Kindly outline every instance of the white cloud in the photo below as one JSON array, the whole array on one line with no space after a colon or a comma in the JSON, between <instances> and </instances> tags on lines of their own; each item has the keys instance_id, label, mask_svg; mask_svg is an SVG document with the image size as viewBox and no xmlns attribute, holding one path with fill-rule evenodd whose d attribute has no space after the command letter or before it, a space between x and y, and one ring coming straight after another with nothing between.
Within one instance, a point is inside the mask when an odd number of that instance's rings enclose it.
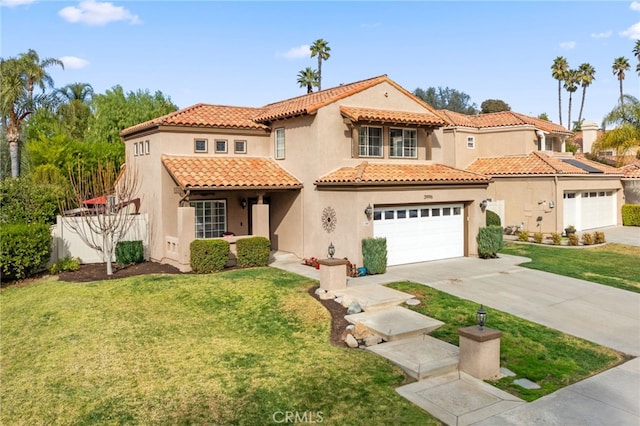
<instances>
[{"instance_id":1,"label":"white cloud","mask_svg":"<svg viewBox=\"0 0 640 426\"><path fill-rule=\"evenodd\" d=\"M620 36L628 38L633 40L640 39L640 22L638 22L627 29L627 30L619 32Z\"/></svg>"},{"instance_id":2,"label":"white cloud","mask_svg":"<svg viewBox=\"0 0 640 426\"><path fill-rule=\"evenodd\" d=\"M72 56L64 56L59 58L58 59L63 62L65 68L72 69L80 69L86 67L89 63L90 62L84 59Z\"/></svg>"},{"instance_id":3,"label":"white cloud","mask_svg":"<svg viewBox=\"0 0 640 426\"><path fill-rule=\"evenodd\" d=\"M609 31L597 33L591 33L591 37L596 39L607 38L611 37L611 36L613 32L610 29Z\"/></svg>"},{"instance_id":4,"label":"white cloud","mask_svg":"<svg viewBox=\"0 0 640 426\"><path fill-rule=\"evenodd\" d=\"M142 23L138 16L133 14L128 10L120 6L115 6L109 2L97 2L93 0L84 0L79 3L78 7L72 6L65 7L58 12L61 17L67 21L73 23L81 23L92 26L98 26L105 25L111 22L124 21L134 24Z\"/></svg>"},{"instance_id":5,"label":"white cloud","mask_svg":"<svg viewBox=\"0 0 640 426\"><path fill-rule=\"evenodd\" d=\"M382 25L381 24L380 22L376 22L374 23L364 23L360 24L360 27L363 28L378 28Z\"/></svg>"},{"instance_id":6,"label":"white cloud","mask_svg":"<svg viewBox=\"0 0 640 426\"><path fill-rule=\"evenodd\" d=\"M630 4L630 9L634 11L640 11L640 2L634 1Z\"/></svg>"},{"instance_id":7,"label":"white cloud","mask_svg":"<svg viewBox=\"0 0 640 426\"><path fill-rule=\"evenodd\" d=\"M310 57L310 45L300 45L302 46L292 48L284 53L277 53L277 56L283 57L287 59L294 59Z\"/></svg>"},{"instance_id":8,"label":"white cloud","mask_svg":"<svg viewBox=\"0 0 640 426\"><path fill-rule=\"evenodd\" d=\"M36 0L1 0L0 2L0 6L10 7L14 7L23 5L27 5L32 3Z\"/></svg>"},{"instance_id":9,"label":"white cloud","mask_svg":"<svg viewBox=\"0 0 640 426\"><path fill-rule=\"evenodd\" d=\"M576 42L574 41L568 41L566 42L562 42L560 43L560 47L567 50L574 49L576 45Z\"/></svg>"}]
</instances>

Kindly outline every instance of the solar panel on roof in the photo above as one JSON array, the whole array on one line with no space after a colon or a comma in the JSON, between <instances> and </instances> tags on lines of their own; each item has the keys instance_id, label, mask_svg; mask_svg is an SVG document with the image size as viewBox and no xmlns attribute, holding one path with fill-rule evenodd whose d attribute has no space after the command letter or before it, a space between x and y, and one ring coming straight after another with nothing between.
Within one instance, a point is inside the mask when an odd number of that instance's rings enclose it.
<instances>
[{"instance_id":1,"label":"solar panel on roof","mask_svg":"<svg viewBox=\"0 0 640 426\"><path fill-rule=\"evenodd\" d=\"M566 163L579 168L589 173L605 173L601 170L581 162L575 159L562 159L560 160Z\"/></svg>"}]
</instances>

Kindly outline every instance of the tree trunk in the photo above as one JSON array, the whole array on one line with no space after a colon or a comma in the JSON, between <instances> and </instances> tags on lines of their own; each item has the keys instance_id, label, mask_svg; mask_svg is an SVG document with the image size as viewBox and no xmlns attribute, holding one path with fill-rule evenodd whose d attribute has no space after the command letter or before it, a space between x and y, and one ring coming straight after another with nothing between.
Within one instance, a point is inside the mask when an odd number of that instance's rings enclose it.
<instances>
[{"instance_id":1,"label":"tree trunk","mask_svg":"<svg viewBox=\"0 0 640 426\"><path fill-rule=\"evenodd\" d=\"M567 129L571 131L571 117L572 99L572 95L570 91L569 95L568 108L568 125Z\"/></svg>"},{"instance_id":2,"label":"tree trunk","mask_svg":"<svg viewBox=\"0 0 640 426\"><path fill-rule=\"evenodd\" d=\"M621 77L619 80L620 90L620 105L623 105L623 85Z\"/></svg>"},{"instance_id":3,"label":"tree trunk","mask_svg":"<svg viewBox=\"0 0 640 426\"><path fill-rule=\"evenodd\" d=\"M103 255L105 256L106 260L107 275L109 276L113 275L112 260L113 248L112 237L110 233L107 232L103 234Z\"/></svg>"},{"instance_id":4,"label":"tree trunk","mask_svg":"<svg viewBox=\"0 0 640 426\"><path fill-rule=\"evenodd\" d=\"M320 51L318 54L318 91L322 90L321 89L321 71L322 57Z\"/></svg>"},{"instance_id":5,"label":"tree trunk","mask_svg":"<svg viewBox=\"0 0 640 426\"><path fill-rule=\"evenodd\" d=\"M562 118L561 99L561 80L558 80L558 97L559 115L559 123L562 127Z\"/></svg>"},{"instance_id":6,"label":"tree trunk","mask_svg":"<svg viewBox=\"0 0 640 426\"><path fill-rule=\"evenodd\" d=\"M586 93L586 86L584 86L583 89L582 97L581 101L581 105L580 109L578 122L581 123L582 119L583 110Z\"/></svg>"},{"instance_id":7,"label":"tree trunk","mask_svg":"<svg viewBox=\"0 0 640 426\"><path fill-rule=\"evenodd\" d=\"M20 172L19 143L19 131L17 127L10 124L7 128L6 135L9 148L11 167L11 176L15 178L19 176Z\"/></svg>"}]
</instances>

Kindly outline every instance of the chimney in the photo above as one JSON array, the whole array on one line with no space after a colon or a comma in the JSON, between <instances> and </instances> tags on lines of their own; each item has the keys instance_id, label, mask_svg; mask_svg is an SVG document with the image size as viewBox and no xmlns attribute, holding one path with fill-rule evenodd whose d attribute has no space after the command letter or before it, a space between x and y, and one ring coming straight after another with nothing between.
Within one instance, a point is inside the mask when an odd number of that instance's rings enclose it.
<instances>
[{"instance_id":1,"label":"chimney","mask_svg":"<svg viewBox=\"0 0 640 426\"><path fill-rule=\"evenodd\" d=\"M582 149L583 153L590 153L593 145L597 138L598 130L598 125L595 121L590 121L584 120L581 127L583 138Z\"/></svg>"}]
</instances>

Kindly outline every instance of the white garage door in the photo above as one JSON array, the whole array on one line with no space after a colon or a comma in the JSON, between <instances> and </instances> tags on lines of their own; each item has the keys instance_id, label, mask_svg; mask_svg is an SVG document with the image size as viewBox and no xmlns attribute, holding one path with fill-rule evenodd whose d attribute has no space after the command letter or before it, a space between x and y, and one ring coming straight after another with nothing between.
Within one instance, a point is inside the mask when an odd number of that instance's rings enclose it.
<instances>
[{"instance_id":1,"label":"white garage door","mask_svg":"<svg viewBox=\"0 0 640 426\"><path fill-rule=\"evenodd\" d=\"M387 240L388 266L464 256L464 225L463 214L464 210L462 204L443 204L441 205L409 206L397 206L374 209L374 237L385 237Z\"/></svg>"},{"instance_id":2,"label":"white garage door","mask_svg":"<svg viewBox=\"0 0 640 426\"><path fill-rule=\"evenodd\" d=\"M564 200L564 208L563 220L565 229L569 225L574 225L578 231L588 229L616 225L616 192L611 190L605 191L565 191L563 196Z\"/></svg>"}]
</instances>

